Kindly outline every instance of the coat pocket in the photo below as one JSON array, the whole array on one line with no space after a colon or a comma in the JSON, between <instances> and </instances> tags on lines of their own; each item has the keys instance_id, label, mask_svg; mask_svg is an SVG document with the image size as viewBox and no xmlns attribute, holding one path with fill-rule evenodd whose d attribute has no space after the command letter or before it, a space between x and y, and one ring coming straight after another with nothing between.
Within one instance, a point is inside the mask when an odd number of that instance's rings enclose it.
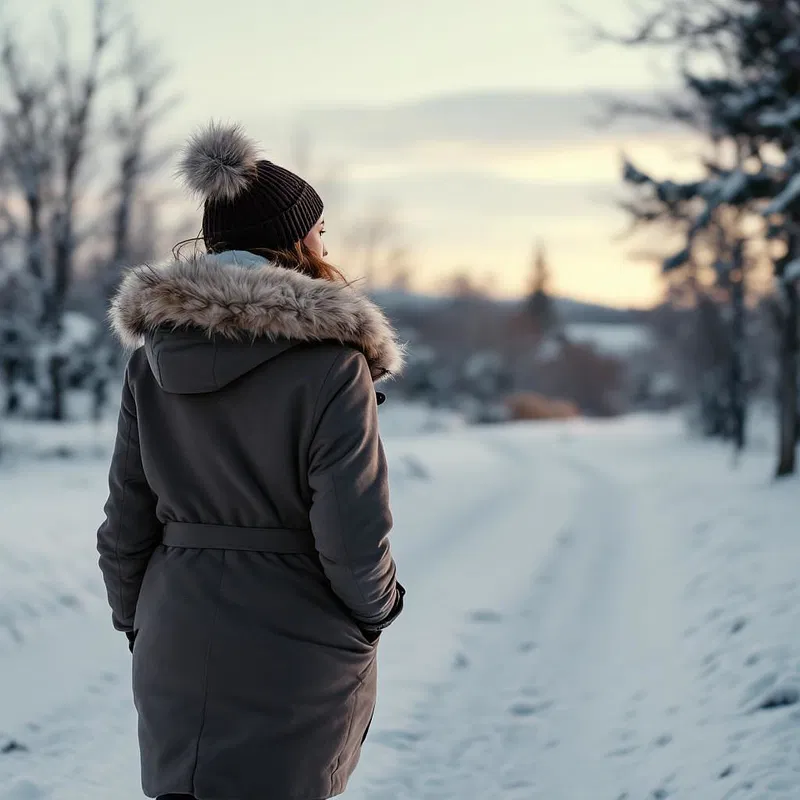
<instances>
[{"instance_id":1,"label":"coat pocket","mask_svg":"<svg viewBox=\"0 0 800 800\"><path fill-rule=\"evenodd\" d=\"M381 635L381 631L371 631L363 629L359 626L360 631L362 636L369 645L373 647L377 645L380 639Z\"/></svg>"}]
</instances>

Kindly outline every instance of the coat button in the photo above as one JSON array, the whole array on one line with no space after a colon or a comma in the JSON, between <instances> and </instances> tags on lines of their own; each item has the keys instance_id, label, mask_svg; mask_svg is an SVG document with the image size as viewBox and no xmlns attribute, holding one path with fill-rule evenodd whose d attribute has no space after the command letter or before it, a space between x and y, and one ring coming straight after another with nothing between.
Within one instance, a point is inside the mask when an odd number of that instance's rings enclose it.
<instances>
[{"instance_id":1,"label":"coat button","mask_svg":"<svg viewBox=\"0 0 800 800\"><path fill-rule=\"evenodd\" d=\"M386 399L386 395L380 391L376 391L377 406L378 405L380 405L384 403Z\"/></svg>"}]
</instances>

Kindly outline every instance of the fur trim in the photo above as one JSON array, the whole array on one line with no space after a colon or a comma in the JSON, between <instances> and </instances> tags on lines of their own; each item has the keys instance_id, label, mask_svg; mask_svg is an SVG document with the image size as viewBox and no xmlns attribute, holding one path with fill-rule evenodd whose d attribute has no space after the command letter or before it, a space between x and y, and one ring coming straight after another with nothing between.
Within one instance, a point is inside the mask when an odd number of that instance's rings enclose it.
<instances>
[{"instance_id":1,"label":"fur trim","mask_svg":"<svg viewBox=\"0 0 800 800\"><path fill-rule=\"evenodd\" d=\"M404 348L384 314L370 299L345 284L312 278L297 271L277 266L248 252L228 251L218 255L201 255L152 267L146 265L129 270L112 302L109 314L113 328L125 347L138 347L148 332L158 327L201 327L210 335L217 334L234 339L259 336L307 341L333 340L358 348L366 356L374 380L401 372L404 361Z\"/></svg>"},{"instance_id":2,"label":"fur trim","mask_svg":"<svg viewBox=\"0 0 800 800\"><path fill-rule=\"evenodd\" d=\"M178 170L178 175L192 192L208 199L230 201L247 188L255 170L259 154L257 144L247 136L240 125L227 125L212 121L207 127L196 132L189 140L183 151Z\"/></svg>"}]
</instances>

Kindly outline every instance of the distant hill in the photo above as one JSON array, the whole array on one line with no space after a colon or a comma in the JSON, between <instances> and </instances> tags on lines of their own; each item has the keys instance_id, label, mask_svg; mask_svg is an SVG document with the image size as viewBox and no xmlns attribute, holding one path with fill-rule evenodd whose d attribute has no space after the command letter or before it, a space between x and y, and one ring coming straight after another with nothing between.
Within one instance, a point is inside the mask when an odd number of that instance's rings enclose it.
<instances>
[{"instance_id":1,"label":"distant hill","mask_svg":"<svg viewBox=\"0 0 800 800\"><path fill-rule=\"evenodd\" d=\"M440 295L433 295L394 289L376 289L369 293L372 299L388 313L395 311L421 311L430 310L448 303L452 298Z\"/></svg>"},{"instance_id":2,"label":"distant hill","mask_svg":"<svg viewBox=\"0 0 800 800\"><path fill-rule=\"evenodd\" d=\"M623 309L561 297L555 299L558 310L565 323L625 324L643 321L649 313L645 310L635 309ZM430 311L452 301L452 297L391 289L378 289L371 292L372 298L391 315L391 312ZM524 301L520 298L496 300L498 304L510 307L521 306Z\"/></svg>"},{"instance_id":3,"label":"distant hill","mask_svg":"<svg viewBox=\"0 0 800 800\"><path fill-rule=\"evenodd\" d=\"M650 311L639 309L626 309L579 301L568 298L556 298L556 304L565 322L578 322L616 324L636 322L642 322L648 315Z\"/></svg>"}]
</instances>

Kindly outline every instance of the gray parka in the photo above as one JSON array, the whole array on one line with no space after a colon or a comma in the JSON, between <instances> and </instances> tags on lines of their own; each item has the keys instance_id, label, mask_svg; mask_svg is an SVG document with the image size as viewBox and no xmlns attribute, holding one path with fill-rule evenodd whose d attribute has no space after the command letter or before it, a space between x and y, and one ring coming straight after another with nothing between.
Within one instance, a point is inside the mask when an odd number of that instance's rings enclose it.
<instances>
[{"instance_id":1,"label":"gray parka","mask_svg":"<svg viewBox=\"0 0 800 800\"><path fill-rule=\"evenodd\" d=\"M232 252L130 270L112 304L112 324L125 345L136 346L126 371L105 521L98 532L98 551L115 627L133 640L133 680L145 794L188 793L204 800L318 800L342 793L357 762L375 705L377 633L397 617L403 602L387 537L391 527L386 462L378 431L375 381L402 369L402 350L387 320L375 305L352 288L277 267L249 253Z\"/></svg>"}]
</instances>

